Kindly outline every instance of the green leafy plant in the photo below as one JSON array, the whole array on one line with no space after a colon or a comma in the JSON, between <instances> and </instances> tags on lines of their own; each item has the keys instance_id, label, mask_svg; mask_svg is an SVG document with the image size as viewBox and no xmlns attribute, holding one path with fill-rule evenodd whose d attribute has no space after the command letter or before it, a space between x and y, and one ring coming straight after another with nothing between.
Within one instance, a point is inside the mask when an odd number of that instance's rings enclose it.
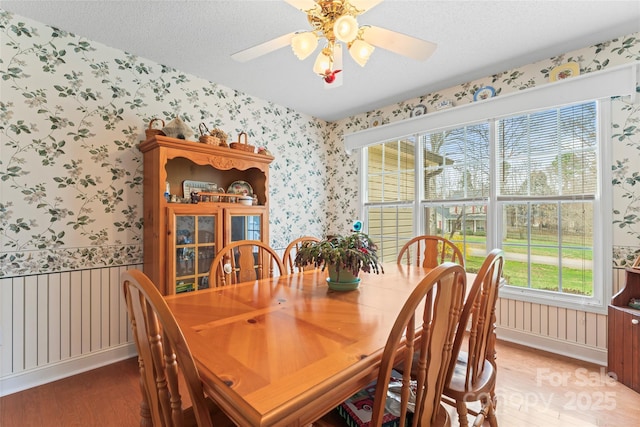
<instances>
[{"instance_id":1,"label":"green leafy plant","mask_svg":"<svg viewBox=\"0 0 640 427\"><path fill-rule=\"evenodd\" d=\"M325 239L318 242L314 242L308 241L303 243L297 253L294 261L296 266L303 267L310 265L324 269L329 265L335 265L337 271L343 270L347 270L352 272L354 276L358 275L360 271L367 272L384 273L383 266L378 262L377 246L365 233L357 231L344 236L342 235L335 235L329 236Z\"/></svg>"}]
</instances>

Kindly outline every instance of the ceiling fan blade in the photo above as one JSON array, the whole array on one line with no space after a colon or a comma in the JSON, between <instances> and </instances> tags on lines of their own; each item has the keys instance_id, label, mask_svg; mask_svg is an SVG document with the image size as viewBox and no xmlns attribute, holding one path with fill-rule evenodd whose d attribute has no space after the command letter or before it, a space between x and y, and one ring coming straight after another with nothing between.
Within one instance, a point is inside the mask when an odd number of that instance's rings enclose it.
<instances>
[{"instance_id":1,"label":"ceiling fan blade","mask_svg":"<svg viewBox=\"0 0 640 427\"><path fill-rule=\"evenodd\" d=\"M341 43L336 43L334 47L333 57L333 70L342 70L335 74L335 80L331 83L324 82L324 89L333 89L342 86L343 82L343 51Z\"/></svg>"},{"instance_id":2,"label":"ceiling fan blade","mask_svg":"<svg viewBox=\"0 0 640 427\"><path fill-rule=\"evenodd\" d=\"M350 0L349 2L357 9L362 11L362 13L363 13L371 9L376 6L384 0Z\"/></svg>"},{"instance_id":3,"label":"ceiling fan blade","mask_svg":"<svg viewBox=\"0 0 640 427\"><path fill-rule=\"evenodd\" d=\"M317 6L317 3L313 0L285 0L285 2L298 9L302 11L305 11L313 9Z\"/></svg>"},{"instance_id":4,"label":"ceiling fan blade","mask_svg":"<svg viewBox=\"0 0 640 427\"><path fill-rule=\"evenodd\" d=\"M297 32L292 32L287 34L238 52L231 55L232 58L240 62L245 62L256 58L274 51L284 47L290 45L291 39Z\"/></svg>"},{"instance_id":5,"label":"ceiling fan blade","mask_svg":"<svg viewBox=\"0 0 640 427\"><path fill-rule=\"evenodd\" d=\"M437 44L410 36L394 31L375 26L366 26L363 35L363 39L373 45L392 52L417 60L423 61L432 55L436 48Z\"/></svg>"}]
</instances>

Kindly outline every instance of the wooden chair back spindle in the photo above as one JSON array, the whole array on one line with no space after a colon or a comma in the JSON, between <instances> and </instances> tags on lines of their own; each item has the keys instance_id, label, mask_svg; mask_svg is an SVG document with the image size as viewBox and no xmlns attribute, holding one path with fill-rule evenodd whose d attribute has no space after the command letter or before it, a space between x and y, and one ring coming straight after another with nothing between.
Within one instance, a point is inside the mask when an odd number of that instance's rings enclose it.
<instances>
[{"instance_id":1,"label":"wooden chair back spindle","mask_svg":"<svg viewBox=\"0 0 640 427\"><path fill-rule=\"evenodd\" d=\"M285 269L283 264L276 252L269 246L261 241L255 240L242 240L240 241L232 242L221 249L213 260L209 270L209 282L212 287L224 286L237 283L254 281L260 279L274 277L275 273L279 275L285 274Z\"/></svg>"},{"instance_id":2,"label":"wooden chair back spindle","mask_svg":"<svg viewBox=\"0 0 640 427\"><path fill-rule=\"evenodd\" d=\"M283 262L287 271L287 274L315 269L316 267L313 265L308 265L304 267L299 267L295 266L295 257L302 244L307 241L314 242L318 242L321 240L319 238L312 236L304 236L293 240L289 244L285 250L283 257Z\"/></svg>"},{"instance_id":3,"label":"wooden chair back spindle","mask_svg":"<svg viewBox=\"0 0 640 427\"><path fill-rule=\"evenodd\" d=\"M413 238L404 245L400 250L397 259L397 263L400 264L420 266L426 268L434 268L446 261L453 262L464 266L464 258L460 249L451 241L440 236L422 235Z\"/></svg>"}]
</instances>

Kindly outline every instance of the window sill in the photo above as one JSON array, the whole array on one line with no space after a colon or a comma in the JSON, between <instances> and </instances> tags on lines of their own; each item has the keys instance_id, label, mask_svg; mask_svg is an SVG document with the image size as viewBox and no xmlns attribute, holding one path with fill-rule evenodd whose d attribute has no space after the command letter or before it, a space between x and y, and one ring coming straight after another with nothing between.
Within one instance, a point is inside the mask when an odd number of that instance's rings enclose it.
<instances>
[{"instance_id":1,"label":"window sill","mask_svg":"<svg viewBox=\"0 0 640 427\"><path fill-rule=\"evenodd\" d=\"M564 308L600 314L607 314L607 303L600 301L595 297L589 297L574 295L565 295L554 292L528 289L505 285L499 291L499 297L509 299L537 304Z\"/></svg>"}]
</instances>

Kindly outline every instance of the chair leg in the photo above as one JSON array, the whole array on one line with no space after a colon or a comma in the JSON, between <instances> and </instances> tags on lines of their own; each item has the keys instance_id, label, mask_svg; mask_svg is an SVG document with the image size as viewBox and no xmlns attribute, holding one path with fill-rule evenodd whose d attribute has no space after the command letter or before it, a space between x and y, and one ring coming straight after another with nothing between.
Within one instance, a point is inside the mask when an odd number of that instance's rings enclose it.
<instances>
[{"instance_id":1,"label":"chair leg","mask_svg":"<svg viewBox=\"0 0 640 427\"><path fill-rule=\"evenodd\" d=\"M144 364L141 358L139 356L138 361L140 377L140 385L142 398L140 404L140 427L153 427L153 422L151 416L151 411L147 399L146 388L143 377L144 377Z\"/></svg>"},{"instance_id":2,"label":"chair leg","mask_svg":"<svg viewBox=\"0 0 640 427\"><path fill-rule=\"evenodd\" d=\"M473 427L482 427L484 423L486 416L486 408L483 408L478 414L475 419L473 425Z\"/></svg>"},{"instance_id":3,"label":"chair leg","mask_svg":"<svg viewBox=\"0 0 640 427\"><path fill-rule=\"evenodd\" d=\"M467 416L468 413L466 405L464 401L456 401L456 407L458 415L459 423L460 427L468 427L468 423Z\"/></svg>"},{"instance_id":4,"label":"chair leg","mask_svg":"<svg viewBox=\"0 0 640 427\"><path fill-rule=\"evenodd\" d=\"M489 422L490 427L498 427L497 418L495 412L495 408L493 403L493 399L485 397L481 399L482 406L480 411L478 412L473 424L473 427L483 427L485 420Z\"/></svg>"},{"instance_id":5,"label":"chair leg","mask_svg":"<svg viewBox=\"0 0 640 427\"><path fill-rule=\"evenodd\" d=\"M487 402L489 407L489 411L487 415L487 419L491 427L498 427L497 416L496 418L497 402L497 398L495 393L495 389L496 388L491 388L490 392L489 401ZM495 383L494 386L495 387Z\"/></svg>"},{"instance_id":6,"label":"chair leg","mask_svg":"<svg viewBox=\"0 0 640 427\"><path fill-rule=\"evenodd\" d=\"M486 418L489 423L490 427L498 427L498 424L496 414L496 410L495 405L493 399L488 402L488 411L487 416Z\"/></svg>"}]
</instances>

